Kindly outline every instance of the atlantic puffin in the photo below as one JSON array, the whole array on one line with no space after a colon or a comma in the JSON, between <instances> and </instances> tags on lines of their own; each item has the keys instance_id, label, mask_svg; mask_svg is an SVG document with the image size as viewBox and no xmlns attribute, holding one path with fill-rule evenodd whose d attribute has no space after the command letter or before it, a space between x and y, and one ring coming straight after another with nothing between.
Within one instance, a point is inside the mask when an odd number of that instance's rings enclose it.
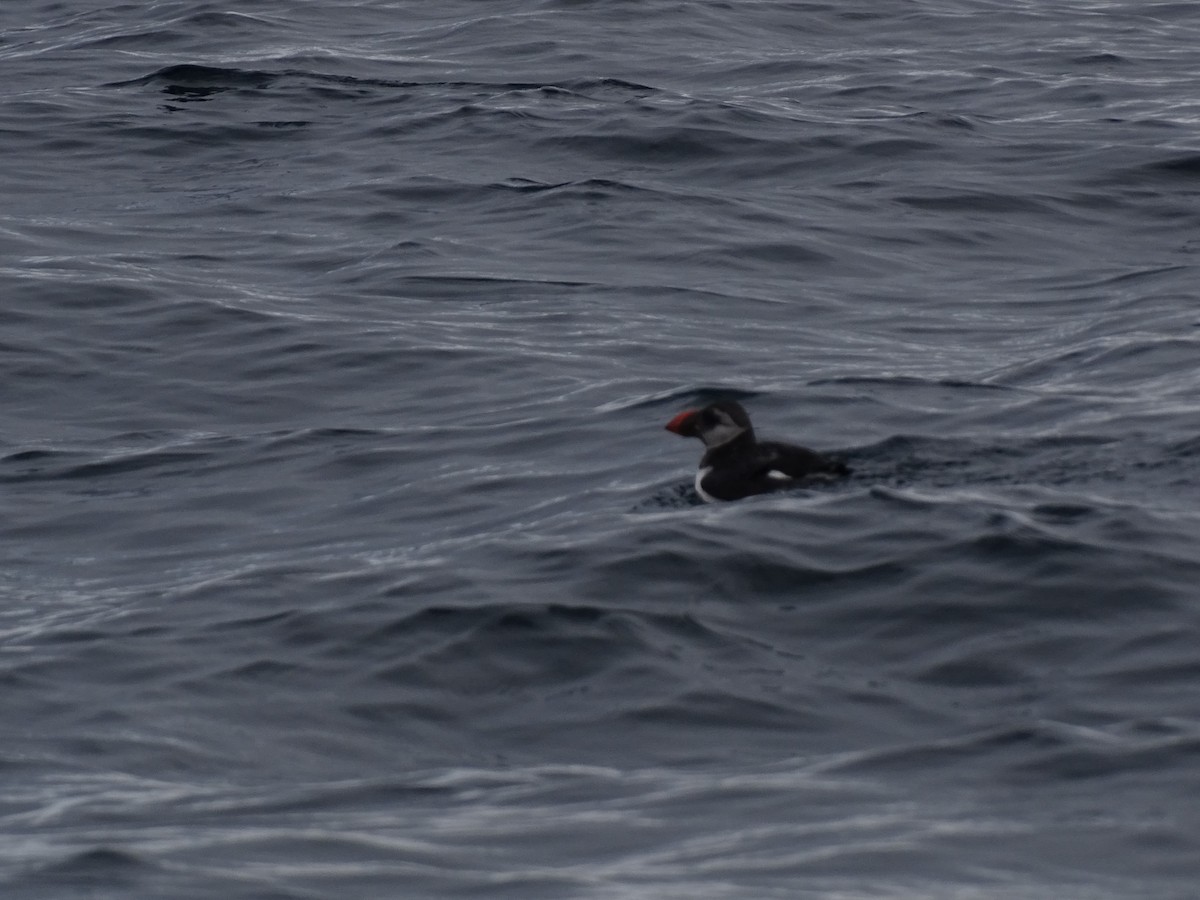
<instances>
[{"instance_id":1,"label":"atlantic puffin","mask_svg":"<svg viewBox=\"0 0 1200 900\"><path fill-rule=\"evenodd\" d=\"M817 480L847 475L851 471L844 463L801 446L771 441L758 441L746 412L740 404L731 400L721 400L697 410L685 410L666 423L666 429L680 436L701 438L706 448L695 479L695 490L705 502L737 500L748 496L780 490L803 483L805 479Z\"/></svg>"}]
</instances>

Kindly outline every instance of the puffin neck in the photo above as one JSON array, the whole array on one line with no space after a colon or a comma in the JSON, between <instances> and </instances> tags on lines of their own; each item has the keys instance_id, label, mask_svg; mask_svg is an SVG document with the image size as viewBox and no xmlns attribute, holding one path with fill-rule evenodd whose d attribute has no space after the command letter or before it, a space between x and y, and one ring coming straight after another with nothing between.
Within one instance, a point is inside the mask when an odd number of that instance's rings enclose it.
<instances>
[{"instance_id":1,"label":"puffin neck","mask_svg":"<svg viewBox=\"0 0 1200 900\"><path fill-rule=\"evenodd\" d=\"M727 440L714 446L707 447L702 464L728 458L735 458L751 452L757 443L753 430L748 428Z\"/></svg>"}]
</instances>

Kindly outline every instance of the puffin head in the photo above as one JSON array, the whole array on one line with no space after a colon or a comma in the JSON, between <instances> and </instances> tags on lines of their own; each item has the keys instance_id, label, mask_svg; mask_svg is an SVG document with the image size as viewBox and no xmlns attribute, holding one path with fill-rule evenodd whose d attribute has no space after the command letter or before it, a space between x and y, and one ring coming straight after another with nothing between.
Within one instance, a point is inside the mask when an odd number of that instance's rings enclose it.
<instances>
[{"instance_id":1,"label":"puffin head","mask_svg":"<svg viewBox=\"0 0 1200 900\"><path fill-rule=\"evenodd\" d=\"M731 400L716 401L698 410L687 410L678 414L665 425L666 429L681 436L700 438L708 448L712 448L727 443L745 433L753 434L751 423L747 414L740 404Z\"/></svg>"}]
</instances>

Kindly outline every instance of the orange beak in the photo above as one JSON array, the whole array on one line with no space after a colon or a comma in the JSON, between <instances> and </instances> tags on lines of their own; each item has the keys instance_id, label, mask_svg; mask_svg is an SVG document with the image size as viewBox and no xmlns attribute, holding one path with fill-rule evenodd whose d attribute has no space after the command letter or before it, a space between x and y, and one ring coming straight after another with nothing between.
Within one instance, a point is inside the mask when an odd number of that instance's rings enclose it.
<instances>
[{"instance_id":1,"label":"orange beak","mask_svg":"<svg viewBox=\"0 0 1200 900\"><path fill-rule=\"evenodd\" d=\"M694 420L697 410L685 410L674 417L665 426L666 430L681 436L695 436Z\"/></svg>"}]
</instances>

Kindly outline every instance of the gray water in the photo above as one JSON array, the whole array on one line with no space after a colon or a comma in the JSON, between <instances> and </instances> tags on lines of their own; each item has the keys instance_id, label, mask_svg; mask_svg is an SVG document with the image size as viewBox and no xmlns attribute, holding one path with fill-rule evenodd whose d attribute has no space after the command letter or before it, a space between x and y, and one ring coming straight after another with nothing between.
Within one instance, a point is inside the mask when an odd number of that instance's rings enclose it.
<instances>
[{"instance_id":1,"label":"gray water","mask_svg":"<svg viewBox=\"0 0 1200 900\"><path fill-rule=\"evenodd\" d=\"M5 898L875 898L1196 898L1200 862L1200 364L1195 260L1200 242L1200 8L1190 3L811 2L284 2L111 4L35 1L0 8L0 392L0 680L0 880ZM856 472L844 482L720 505L700 505L690 486L701 447L662 430L676 412L720 397L740 399L762 433L842 455Z\"/></svg>"}]
</instances>

